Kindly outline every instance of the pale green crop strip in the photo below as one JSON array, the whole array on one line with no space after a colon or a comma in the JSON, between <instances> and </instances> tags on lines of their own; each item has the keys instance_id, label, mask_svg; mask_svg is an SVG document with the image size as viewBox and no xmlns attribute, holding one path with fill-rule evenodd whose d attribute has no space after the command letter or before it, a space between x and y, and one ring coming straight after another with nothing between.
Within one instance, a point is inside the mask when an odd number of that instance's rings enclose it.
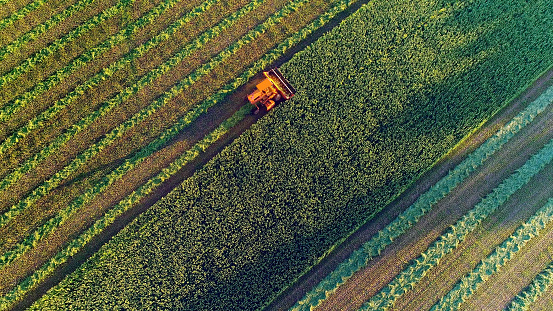
<instances>
[{"instance_id":1,"label":"pale green crop strip","mask_svg":"<svg viewBox=\"0 0 553 311\"><path fill-rule=\"evenodd\" d=\"M550 199L547 203L534 214L529 220L524 223L507 239L499 246L495 249L493 253L483 260L469 273L460 280L451 291L446 294L436 305L432 307L431 311L444 310L458 310L460 305L470 297L492 274L496 272L518 253L530 239L539 235L541 231L553 220L553 199Z\"/></svg>"},{"instance_id":2,"label":"pale green crop strip","mask_svg":"<svg viewBox=\"0 0 553 311\"><path fill-rule=\"evenodd\" d=\"M79 69L119 44L125 41L139 30L151 23L159 16L182 0L166 0L158 5L136 21L106 40L101 44L87 51L76 59L70 64L52 74L45 80L36 84L33 89L19 96L0 109L0 122L4 121L12 116L41 94L59 84L67 77ZM125 58L126 62L130 60Z\"/></svg>"},{"instance_id":3,"label":"pale green crop strip","mask_svg":"<svg viewBox=\"0 0 553 311\"><path fill-rule=\"evenodd\" d=\"M38 187L27 197L11 207L7 212L0 217L0 226L4 225L11 219L40 198L59 185L59 183L85 164L87 160L93 157L107 147L128 130L161 108L174 97L203 76L249 41L243 38L220 53L209 62L201 67L168 91L160 98L138 112L129 119L115 128L101 140L80 154L68 165ZM254 0L240 10L235 12L216 26L208 30L187 45L167 61L141 78L138 82L122 91L115 97L104 103L102 107L72 127L72 131L77 131L88 125L111 109L137 92L149 83L169 71L192 53L200 48L207 42L218 35L224 29L228 28L237 20L251 11L266 0ZM67 135L59 137L54 143L63 143L69 139ZM50 149L60 148L52 144ZM66 134L74 135L69 130ZM254 28L249 34L255 32ZM48 150L49 154L54 151Z\"/></svg>"},{"instance_id":4,"label":"pale green crop strip","mask_svg":"<svg viewBox=\"0 0 553 311\"><path fill-rule=\"evenodd\" d=\"M545 269L536 276L528 286L524 289L512 300L510 304L505 310L512 311L526 311L531 310L531 306L539 297L543 296L548 289L553 285L553 262L551 262Z\"/></svg>"},{"instance_id":5,"label":"pale green crop strip","mask_svg":"<svg viewBox=\"0 0 553 311\"><path fill-rule=\"evenodd\" d=\"M413 204L373 237L354 252L332 272L322 280L299 301L290 310L309 310L317 306L357 271L364 267L371 259L379 255L383 249L389 245L402 234L410 228L437 203L474 171L524 127L533 121L536 116L547 108L553 101L553 87L550 87L540 96L474 151L464 160L416 200Z\"/></svg>"},{"instance_id":6,"label":"pale green crop strip","mask_svg":"<svg viewBox=\"0 0 553 311\"><path fill-rule=\"evenodd\" d=\"M38 8L49 1L50 0L35 0L35 1L28 4L11 15L1 20L0 21L0 30L1 30L11 25L16 21L25 17L25 16Z\"/></svg>"},{"instance_id":7,"label":"pale green crop strip","mask_svg":"<svg viewBox=\"0 0 553 311\"><path fill-rule=\"evenodd\" d=\"M36 230L23 241L19 243L11 250L7 252L0 257L0 268L8 264L39 243L45 237L52 232L82 207L102 192L153 153L163 146L168 139L170 139L163 135L157 139L125 162L115 170L109 174L82 195L71 202L67 207ZM162 107L172 99L220 63L224 58L218 55L210 62L201 67L170 90L164 93L161 97L148 107L134 115L133 117L116 128L101 141L86 151L85 154L90 150L94 152L101 150L114 141L125 132ZM255 39L258 35L262 33L254 29L228 48L232 51L241 48L245 43ZM288 8L297 8L298 6L292 2L282 9L288 11L289 13L294 12ZM259 0L251 3L258 3L250 9L258 5L262 4L264 0ZM67 167L71 167L73 163L81 164L85 162L76 160ZM272 16L285 16L279 11ZM231 56L234 52L227 54L224 50L221 54ZM232 14L243 14L242 10ZM305 0L299 0L297 3L305 2ZM249 38L243 41L242 38ZM278 19L272 21L275 23ZM62 172L66 172L65 168Z\"/></svg>"},{"instance_id":8,"label":"pale green crop strip","mask_svg":"<svg viewBox=\"0 0 553 311\"><path fill-rule=\"evenodd\" d=\"M527 183L534 176L553 160L553 140L550 140L538 153L534 155L520 168L505 180L458 221L453 225L410 265L398 275L385 287L362 306L360 310L386 310L393 306L396 300L416 285L418 281L424 277L430 269L438 264L442 258L455 249L466 237L470 233L489 215L505 202L510 196Z\"/></svg>"},{"instance_id":9,"label":"pale green crop strip","mask_svg":"<svg viewBox=\"0 0 553 311\"><path fill-rule=\"evenodd\" d=\"M96 15L83 24L80 25L61 38L56 40L52 43L24 61L19 65L7 73L0 77L0 88L6 83L10 82L22 74L34 68L37 64L56 52L70 42L74 40L91 29L97 26L109 18L114 16L119 13L125 8L137 0L122 0L115 5ZM6 46L10 47L11 45Z\"/></svg>"},{"instance_id":10,"label":"pale green crop strip","mask_svg":"<svg viewBox=\"0 0 553 311\"><path fill-rule=\"evenodd\" d=\"M84 93L86 89L94 87L103 80L112 75L134 59L138 58L157 46L164 41L171 37L169 36L185 25L196 16L200 15L220 0L208 0L183 16L164 31L132 51L123 58L112 64L79 86L73 91L58 101L51 107L32 120L24 127L5 141L0 146L0 154L6 149L12 146L20 139L32 130L40 126L49 120ZM133 94L139 91L145 84L135 84L136 88L130 87L110 100L106 101L94 112L80 120L51 142L48 146L25 161L24 163L4 177L0 183L0 191L4 190L18 181L25 173L38 166L42 161L55 152L68 141L80 132L84 130L97 119L105 115L123 101ZM195 49L200 48L210 36L218 35L218 31L210 31L201 35L195 42L197 42ZM148 74L146 81L155 75L160 73L156 71ZM3 222L3 216L0 216L0 227Z\"/></svg>"},{"instance_id":11,"label":"pale green crop strip","mask_svg":"<svg viewBox=\"0 0 553 311\"><path fill-rule=\"evenodd\" d=\"M5 309L20 299L30 290L46 278L57 267L65 262L83 248L86 243L103 231L103 229L111 224L123 213L128 210L136 203L150 193L162 183L177 172L192 159L185 154L173 162L159 174L121 201L77 238L71 241L63 250L58 253L32 275L28 277L5 296L0 298L0 310ZM200 115L209 108L219 103L229 94L245 83L263 69L313 32L323 26L337 14L347 8L351 2L347 0L342 0L330 10L324 13L308 25L285 40L257 61L234 80L221 88L221 90L204 101L158 138L167 141L184 129ZM247 105L229 119L236 118L232 123L222 126L229 128L241 120L244 114L248 112L251 108ZM209 140L203 140L196 144L203 150L225 133L220 132L216 137Z\"/></svg>"}]
</instances>

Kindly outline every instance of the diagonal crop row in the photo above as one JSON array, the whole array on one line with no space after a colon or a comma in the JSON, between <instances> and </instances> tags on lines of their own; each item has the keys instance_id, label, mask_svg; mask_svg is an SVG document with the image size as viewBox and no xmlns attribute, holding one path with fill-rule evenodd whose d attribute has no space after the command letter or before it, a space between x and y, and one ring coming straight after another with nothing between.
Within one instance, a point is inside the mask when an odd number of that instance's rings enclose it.
<instances>
[{"instance_id":1,"label":"diagonal crop row","mask_svg":"<svg viewBox=\"0 0 553 311\"><path fill-rule=\"evenodd\" d=\"M112 48L125 41L138 31L147 25L154 22L156 18L182 0L166 0L158 5L136 21L132 23L125 28L109 38L99 45L87 51L69 64L63 68L58 70L43 81L36 84L33 89L19 96L0 109L0 122L4 121L12 116L18 111L32 101L41 94L47 91L60 83L67 77Z\"/></svg>"},{"instance_id":2,"label":"diagonal crop row","mask_svg":"<svg viewBox=\"0 0 553 311\"><path fill-rule=\"evenodd\" d=\"M46 58L77 38L91 29L97 26L109 18L114 16L119 13L125 8L135 2L137 0L121 0L116 5L109 8L80 25L61 38L58 39L32 56L27 59L7 73L0 77L0 87L7 83L12 81L22 74L29 71ZM18 43L18 39L15 42L2 49L3 52L5 48L11 49L12 44ZM0 60L3 59L2 52L0 52Z\"/></svg>"},{"instance_id":3,"label":"diagonal crop row","mask_svg":"<svg viewBox=\"0 0 553 311\"><path fill-rule=\"evenodd\" d=\"M551 87L535 100L496 133L470 154L458 165L418 198L415 202L372 238L355 251L333 271L322 280L299 301L291 308L295 310L309 310L319 305L333 292L356 272L365 267L370 260L377 256L389 245L410 228L424 215L429 212L435 204L449 193L479 167L525 126L532 122L534 118L553 102L553 87Z\"/></svg>"},{"instance_id":4,"label":"diagonal crop row","mask_svg":"<svg viewBox=\"0 0 553 311\"><path fill-rule=\"evenodd\" d=\"M531 310L532 303L536 301L539 297L543 296L548 289L553 285L553 262L552 262L534 278L531 283L516 296L505 310L512 311L526 311Z\"/></svg>"},{"instance_id":5,"label":"diagonal crop row","mask_svg":"<svg viewBox=\"0 0 553 311\"><path fill-rule=\"evenodd\" d=\"M97 85L102 81L124 67L133 60L143 55L160 44L193 19L207 10L220 0L208 0L203 3L182 17L165 30L144 44L132 51L123 58L114 63L89 79L63 98L58 101L51 107L32 120L24 127L3 142L0 146L0 154L30 132L56 116L60 111L72 103L88 89ZM45 159L56 151L74 136L82 131L99 118L105 115L126 99L137 92L146 85L146 81L152 80L154 76L159 75L159 71L154 71L135 84L104 103L94 112L80 120L38 153L34 155L0 181L0 192L15 183L27 172L36 167ZM198 37L188 48L191 52L200 48L205 44L210 37L217 35L219 32L215 26L211 30ZM166 62L174 67L175 60ZM165 67L164 72L171 69ZM0 217L0 223L4 219Z\"/></svg>"},{"instance_id":6,"label":"diagonal crop row","mask_svg":"<svg viewBox=\"0 0 553 311\"><path fill-rule=\"evenodd\" d=\"M534 214L528 221L523 224L508 238L499 246L495 249L493 253L483 260L469 273L460 280L451 291L446 294L436 305L432 307L431 311L444 310L458 310L459 306L471 296L492 274L496 272L503 266L534 237L538 236L543 229L553 220L553 199L550 199L547 203Z\"/></svg>"},{"instance_id":7,"label":"diagonal crop row","mask_svg":"<svg viewBox=\"0 0 553 311\"><path fill-rule=\"evenodd\" d=\"M141 150L104 178L92 188L88 189L85 193L74 200L64 209L37 229L23 241L0 257L0 267L5 266L39 243L42 239L57 228L82 207L102 192L149 156L164 146L170 138L163 135ZM61 171L63 172L68 168L74 171L74 163L81 165L86 161L113 142L131 128L155 112L203 76L210 72L217 65L229 56L262 33L258 30L266 28L258 26L218 55L208 63L201 67L168 91L146 108L139 112L116 128L98 143L89 148L84 154L90 151L89 156L82 161L75 161ZM272 19L271 23L275 23L288 14L282 15L282 10L293 12L290 8L296 8L306 0L299 0L290 3L281 10L270 17L266 22L276 15L281 17L277 19ZM264 0L252 1L261 4ZM61 182L61 180L56 180L54 184Z\"/></svg>"},{"instance_id":8,"label":"diagonal crop row","mask_svg":"<svg viewBox=\"0 0 553 311\"><path fill-rule=\"evenodd\" d=\"M101 140L80 154L68 165L38 187L27 197L11 207L7 212L0 217L0 226L5 225L8 221L37 200L59 185L59 183L81 167L87 161L103 150L130 129L147 117L161 108L169 101L228 57L249 41L240 40L223 51L217 56L190 75L168 91L160 98L138 112L129 119L115 128ZM46 150L49 155L72 137L73 133L81 130L131 96L159 77L173 68L192 53L197 50L237 20L265 1L266 0L256 0L251 2L239 11L235 12L222 22L205 32L187 45L163 64L151 71L134 84L128 87L117 95L103 104L101 108L80 121L75 125L64 135L55 140ZM41 155L40 160L45 159Z\"/></svg>"},{"instance_id":9,"label":"diagonal crop row","mask_svg":"<svg viewBox=\"0 0 553 311\"><path fill-rule=\"evenodd\" d=\"M0 60L2 60L9 54L13 53L22 46L30 41L34 40L38 38L44 33L69 17L75 14L97 0L80 0L80 1L72 5L63 11L57 14L52 17L47 21L42 24L38 25L31 30L19 37L9 44L4 47L0 49ZM0 77L0 87L4 83Z\"/></svg>"},{"instance_id":10,"label":"diagonal crop row","mask_svg":"<svg viewBox=\"0 0 553 311\"><path fill-rule=\"evenodd\" d=\"M81 250L89 241L100 233L111 224L122 214L143 198L155 190L158 186L177 172L196 156L191 151L205 150L208 146L222 136L224 131L240 121L251 108L247 105L207 136L212 138L203 139L185 154L173 162L156 176L122 200L76 239L72 240L63 250L58 253L32 275L28 277L9 293L0 299L0 311L8 307L20 299L30 290L49 276L51 272ZM323 26L337 14L349 7L350 0L343 0L296 33L289 37L248 68L238 77L205 100L162 134L159 139L165 142L171 139L184 129L209 108L218 104L227 96L277 59L294 46L307 37L316 30ZM218 133L215 137L212 133Z\"/></svg>"},{"instance_id":11,"label":"diagonal crop row","mask_svg":"<svg viewBox=\"0 0 553 311\"><path fill-rule=\"evenodd\" d=\"M379 292L364 303L360 310L386 310L392 307L396 300L406 292L414 287L428 272L432 268L438 264L440 260L456 248L480 223L500 206L514 193L526 184L534 176L553 160L553 140L551 140L536 154L531 157L524 165L506 179L472 209L453 225L426 250Z\"/></svg>"},{"instance_id":12,"label":"diagonal crop row","mask_svg":"<svg viewBox=\"0 0 553 311\"><path fill-rule=\"evenodd\" d=\"M14 22L23 18L28 14L37 9L49 1L50 0L35 0L35 1L28 4L11 15L1 20L0 21L0 30L1 30L13 24Z\"/></svg>"},{"instance_id":13,"label":"diagonal crop row","mask_svg":"<svg viewBox=\"0 0 553 311\"><path fill-rule=\"evenodd\" d=\"M194 159L203 152L213 143L229 131L228 130L241 121L250 110L247 106L241 109L197 143L190 149L185 152L168 167L141 187L121 201L113 208L106 213L101 219L97 221L89 228L77 238L71 241L62 251L57 254L47 263L32 275L19 284L16 288L6 295L0 298L0 310L5 310L18 301L31 289L42 280L58 266L81 249L84 245L115 220L126 209L134 204L142 197L149 192L152 187L156 187L170 176L174 174L182 167Z\"/></svg>"}]
</instances>

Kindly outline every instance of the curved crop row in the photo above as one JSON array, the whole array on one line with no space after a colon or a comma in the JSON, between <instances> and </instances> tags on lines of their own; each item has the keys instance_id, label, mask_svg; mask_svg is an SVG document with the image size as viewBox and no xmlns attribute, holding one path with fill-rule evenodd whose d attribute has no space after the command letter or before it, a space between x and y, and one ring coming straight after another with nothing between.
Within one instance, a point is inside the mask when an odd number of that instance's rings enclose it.
<instances>
[{"instance_id":1,"label":"curved crop row","mask_svg":"<svg viewBox=\"0 0 553 311\"><path fill-rule=\"evenodd\" d=\"M63 68L58 70L43 81L36 84L33 89L19 96L0 109L0 122L9 118L19 110L24 107L42 93L47 91L60 83L71 74L119 44L125 41L139 30L152 22L167 10L182 0L166 0L158 5L136 21L130 24L124 29L107 39L99 45L87 51L69 64Z\"/></svg>"},{"instance_id":2,"label":"curved crop row","mask_svg":"<svg viewBox=\"0 0 553 311\"><path fill-rule=\"evenodd\" d=\"M50 0L35 0L35 1L28 4L19 10L8 17L4 18L5 19L0 20L0 30L1 30L13 24L14 22L23 18L28 14L35 10L49 1Z\"/></svg>"},{"instance_id":3,"label":"curved crop row","mask_svg":"<svg viewBox=\"0 0 553 311\"><path fill-rule=\"evenodd\" d=\"M425 251L387 285L362 305L361 310L387 309L393 306L394 302L406 292L415 286L419 280L423 278L431 268L437 265L441 259L456 248L486 217L492 213L500 206L514 193L523 186L546 165L553 160L553 140L550 140L538 153L534 155L521 167L506 179L472 209L453 225Z\"/></svg>"},{"instance_id":4,"label":"curved crop row","mask_svg":"<svg viewBox=\"0 0 553 311\"><path fill-rule=\"evenodd\" d=\"M446 294L436 305L432 307L431 311L442 310L458 310L459 306L469 297L494 273L507 263L516 253L522 249L530 239L539 235L541 231L553 220L553 199L549 199L549 201L532 216L529 220L524 223L507 239L499 246L495 249L493 253L483 260L469 273L460 280L458 282L451 291Z\"/></svg>"},{"instance_id":5,"label":"curved crop row","mask_svg":"<svg viewBox=\"0 0 553 311\"><path fill-rule=\"evenodd\" d=\"M0 310L5 310L18 301L31 289L42 280L57 267L77 252L89 241L111 223L127 209L169 177L174 174L182 167L194 159L227 132L231 128L244 118L244 117L250 110L249 106L240 110L228 119L223 122L220 126L206 136L160 173L138 189L121 201L104 215L101 219L97 221L89 228L77 238L73 240L60 252L31 276L26 279L7 295L0 298Z\"/></svg>"},{"instance_id":6,"label":"curved crop row","mask_svg":"<svg viewBox=\"0 0 553 311\"><path fill-rule=\"evenodd\" d=\"M261 34L260 30L265 28L264 23L276 23L283 17L292 12L291 8L296 8L307 0L299 0L288 4L280 11L271 16L267 21L254 29L219 54L210 61L185 78L146 108L137 113L130 119L120 125L99 142L91 147L60 172L60 176L67 176L68 171L73 172L78 167L109 145L131 128L155 112L211 70L244 45L254 39ZM0 257L0 267L5 266L28 250L35 246L42 239L58 227L82 206L90 201L96 196L153 153L163 146L170 138L163 135L129 159L90 189L70 203L68 207L49 220L23 241ZM56 178L51 185L59 184L62 179ZM265 0L258 0L249 3L259 5ZM233 14L243 14L241 10ZM281 14L285 10L290 13ZM278 15L278 19L270 18Z\"/></svg>"},{"instance_id":7,"label":"curved crop row","mask_svg":"<svg viewBox=\"0 0 553 311\"><path fill-rule=\"evenodd\" d=\"M309 310L319 305L333 292L356 272L363 268L372 259L377 256L389 245L410 228L440 200L444 197L480 166L525 126L532 122L534 118L553 102L553 86L540 96L474 151L464 160L416 200L413 204L373 237L356 250L333 271L322 280L299 301L293 306L291 310Z\"/></svg>"},{"instance_id":8,"label":"curved crop row","mask_svg":"<svg viewBox=\"0 0 553 311\"><path fill-rule=\"evenodd\" d=\"M505 310L512 311L526 311L531 310L531 304L536 301L539 297L543 296L548 289L553 285L553 262L552 262L534 278L530 284L524 289L512 300L510 304Z\"/></svg>"},{"instance_id":9,"label":"curved crop row","mask_svg":"<svg viewBox=\"0 0 553 311\"><path fill-rule=\"evenodd\" d=\"M125 8L137 0L122 0L115 5L109 8L80 25L61 38L58 39L32 56L28 58L16 67L0 77L0 88L6 83L10 82L22 74L30 70L47 57L54 54L54 53L67 44L111 17L112 17L119 13ZM2 51L7 48L11 53L15 48L11 47L13 43L2 49ZM0 51L0 60L3 59L2 53Z\"/></svg>"},{"instance_id":10,"label":"curved crop row","mask_svg":"<svg viewBox=\"0 0 553 311\"><path fill-rule=\"evenodd\" d=\"M94 225L90 227L32 275L27 278L9 293L0 299L0 310L12 304L23 296L31 289L46 278L57 267L65 262L83 248L86 243L103 231L103 229L110 225L122 214L177 172L189 162L195 154L189 152L197 152L199 147L203 151L212 143L222 136L226 130L241 120L244 114L251 110L247 105L228 119L219 127L182 156L173 162L155 177L129 195L106 213L103 217L96 221ZM162 134L159 139L169 141L209 108L219 103L227 96L277 59L287 51L316 30L323 26L338 13L346 9L352 3L348 0L342 0L341 2L293 35L289 37L257 61L234 80L221 88L217 93L212 95L182 118L173 126ZM215 137L213 133L218 133Z\"/></svg>"},{"instance_id":11,"label":"curved crop row","mask_svg":"<svg viewBox=\"0 0 553 311\"><path fill-rule=\"evenodd\" d=\"M143 55L160 44L185 25L193 18L201 14L220 0L208 0L203 3L182 17L165 30L144 44L136 48L124 57L95 75L79 86L74 90L24 126L0 145L0 154L15 144L20 139L49 120L53 118L63 109L73 102L89 88L96 86L103 80L109 77L135 59ZM60 147L99 118L103 116L116 107L121 102L137 92L146 85L146 81L150 81L161 74L155 70L144 77L134 85L126 89L110 100L106 101L95 111L75 124L38 153L34 155L13 171L4 177L0 184L0 192L16 182L23 174L36 167L46 158L57 151ZM218 31L208 31L187 46L190 53L204 45L211 36L217 35ZM175 60L166 62L166 64L176 65ZM0 227L4 218L0 217ZM165 68L165 72L171 68Z\"/></svg>"}]
</instances>

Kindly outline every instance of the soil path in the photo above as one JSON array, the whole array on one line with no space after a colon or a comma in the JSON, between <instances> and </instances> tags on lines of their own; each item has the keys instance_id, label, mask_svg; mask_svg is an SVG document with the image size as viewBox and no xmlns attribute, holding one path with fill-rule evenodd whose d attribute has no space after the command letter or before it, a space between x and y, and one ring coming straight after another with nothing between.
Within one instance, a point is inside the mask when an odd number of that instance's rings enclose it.
<instances>
[{"instance_id":1,"label":"soil path","mask_svg":"<svg viewBox=\"0 0 553 311\"><path fill-rule=\"evenodd\" d=\"M446 157L442 159L432 168L418 179L416 183L370 221L350 236L329 255L302 277L269 306L268 310L284 310L288 309L335 268L356 249L389 223L416 200L418 196L426 191L496 131L553 84L553 67L543 74L510 103L497 113L476 132L466 139ZM483 168L474 174L485 187L481 189L468 186L471 180L464 183L467 196L457 196L457 202L462 205L455 209L453 214L448 205L456 202L455 198L450 196L448 204L439 203L446 209L437 208L425 218L430 219L434 217L441 220L437 222L426 222L416 231L410 231L410 234L400 238L386 249L376 262L371 264L367 269L375 269L377 265L386 265L391 259L395 264L395 271L388 270L385 275L389 275L390 280L408 261L417 255L438 236L448 223L452 223L462 214L464 210L468 210L470 204L474 205L487 191L493 189L501 180L500 171L504 175L510 174L503 163L490 172L494 174L479 174ZM380 275L369 288L365 285L357 291L362 295L377 290L386 284L387 280ZM519 162L530 156L525 150L512 145L513 150L517 149L521 151L512 153L519 156ZM406 246L403 258L384 256L396 253ZM335 310L339 306L329 304L330 308ZM425 239L420 239L420 234L427 234ZM341 301L350 299L352 295L346 294L347 298ZM516 166L511 165L511 172ZM487 179L488 182L483 182L482 178ZM477 179L471 179L473 184ZM464 189L462 184L458 189ZM436 223L442 227L435 227ZM531 140L526 138L526 143ZM533 124L537 124L538 119Z\"/></svg>"}]
</instances>

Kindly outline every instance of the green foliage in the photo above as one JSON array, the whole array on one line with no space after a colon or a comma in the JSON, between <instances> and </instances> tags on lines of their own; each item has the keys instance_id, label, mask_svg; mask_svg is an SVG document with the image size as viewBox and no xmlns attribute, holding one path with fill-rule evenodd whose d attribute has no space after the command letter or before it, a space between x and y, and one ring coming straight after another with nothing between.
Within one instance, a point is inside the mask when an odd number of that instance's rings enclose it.
<instances>
[{"instance_id":1,"label":"green foliage","mask_svg":"<svg viewBox=\"0 0 553 311\"><path fill-rule=\"evenodd\" d=\"M11 15L1 20L0 21L0 30L1 30L13 24L14 22L23 18L28 14L35 10L49 1L50 0L36 0L32 2L27 4L27 5L15 12Z\"/></svg>"},{"instance_id":2,"label":"green foliage","mask_svg":"<svg viewBox=\"0 0 553 311\"><path fill-rule=\"evenodd\" d=\"M524 223L508 238L499 246L495 249L493 253L483 260L469 273L460 280L458 282L453 289L444 296L440 300L436 305L432 307L431 311L442 310L459 310L460 305L465 301L480 287L489 279L492 274L496 272L503 266L534 237L539 236L540 232L553 220L553 199L550 199L547 203L534 214L529 220Z\"/></svg>"},{"instance_id":3,"label":"green foliage","mask_svg":"<svg viewBox=\"0 0 553 311\"><path fill-rule=\"evenodd\" d=\"M119 13L128 6L137 0L121 0L116 5L109 8L80 25L63 37L55 41L48 46L39 51L16 67L4 75L0 76L0 87L33 68L41 61L53 54L68 43L72 41L109 18ZM78 12L96 0L82 0L54 16L43 24L37 26L8 45L0 49L0 60L4 59L7 54L14 53L22 46L28 42L39 38L42 34L62 21Z\"/></svg>"},{"instance_id":4,"label":"green foliage","mask_svg":"<svg viewBox=\"0 0 553 311\"><path fill-rule=\"evenodd\" d=\"M423 278L429 270L438 264L442 258L455 249L466 237L470 233L475 230L480 223L506 201L510 196L527 183L534 176L553 160L553 139L536 154L531 157L526 163L494 189L472 209L453 225L424 252L382 289L365 303L360 310L386 310L392 307L395 301L410 289L415 287L419 280ZM472 282L469 286L476 286Z\"/></svg>"},{"instance_id":5,"label":"green foliage","mask_svg":"<svg viewBox=\"0 0 553 311\"><path fill-rule=\"evenodd\" d=\"M139 30L149 24L154 22L156 18L162 14L167 10L182 0L165 0L136 21L128 25L128 26L109 38L99 45L87 51L74 60L68 65L58 70L46 79L34 85L33 89L19 96L0 109L0 122L9 118L22 108L32 101L41 94L47 91L60 83L67 77L114 47L128 39ZM138 57L138 52L132 55L134 58ZM208 1L209 5L213 5L213 1ZM129 60L125 58L125 65ZM105 74L104 71L99 74Z\"/></svg>"},{"instance_id":6,"label":"green foliage","mask_svg":"<svg viewBox=\"0 0 553 311\"><path fill-rule=\"evenodd\" d=\"M124 229L80 268L54 288L35 305L34 309L118 309L252 310L261 308L317 261L330 248L382 208L457 142L551 64L553 43L548 31L553 25L547 1L490 1L478 0L459 3L451 1L398 1L371 1L321 39L294 57L280 69L299 91L293 99L274 109L193 176ZM31 279L49 272L40 269Z\"/></svg>"},{"instance_id":7,"label":"green foliage","mask_svg":"<svg viewBox=\"0 0 553 311\"><path fill-rule=\"evenodd\" d=\"M532 310L532 303L536 301L540 297L544 295L547 291L553 284L553 261L541 272L536 276L528 286L524 289L512 300L510 304L505 310L514 311L525 311Z\"/></svg>"},{"instance_id":8,"label":"green foliage","mask_svg":"<svg viewBox=\"0 0 553 311\"><path fill-rule=\"evenodd\" d=\"M496 133L470 154L458 165L418 198L415 202L372 238L355 251L333 271L329 274L293 306L292 310L311 310L319 305L333 292L356 272L363 268L370 260L379 255L384 249L415 224L441 199L447 195L467 177L479 167L517 133L523 128L534 120L537 115L545 110L553 101L553 87L550 88L529 105Z\"/></svg>"}]
</instances>

